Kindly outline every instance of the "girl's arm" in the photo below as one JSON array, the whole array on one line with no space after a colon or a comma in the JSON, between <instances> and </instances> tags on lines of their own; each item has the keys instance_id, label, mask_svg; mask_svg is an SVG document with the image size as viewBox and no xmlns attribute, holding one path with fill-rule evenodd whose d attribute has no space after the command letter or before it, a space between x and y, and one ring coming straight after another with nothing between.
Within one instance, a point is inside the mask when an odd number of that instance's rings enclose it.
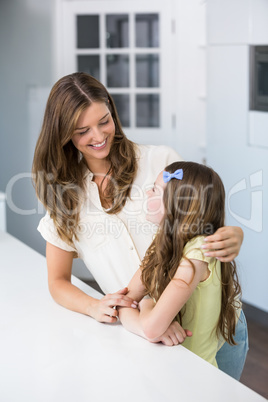
<instances>
[{"instance_id":1,"label":"girl's arm","mask_svg":"<svg viewBox=\"0 0 268 402\"><path fill-rule=\"evenodd\" d=\"M141 303L141 311L140 313L141 325L146 337L149 339L154 339L162 335L167 329L178 313L187 301L199 283L207 278L209 274L207 263L202 261L192 259L191 261L183 260L180 265L174 277L170 282L155 305L154 306L145 300L145 301ZM194 271L190 261L195 265L195 273Z\"/></svg>"},{"instance_id":2,"label":"girl's arm","mask_svg":"<svg viewBox=\"0 0 268 402\"><path fill-rule=\"evenodd\" d=\"M71 277L73 257L73 253L61 249L47 242L46 251L48 274L48 284L50 293L55 301L66 308L92 317L101 322L113 323L117 321L118 310L113 309L113 306L124 306L136 308L136 305L130 297L125 295L128 291L127 287L113 294L109 294L98 300L86 294L71 283Z\"/></svg>"},{"instance_id":3,"label":"girl's arm","mask_svg":"<svg viewBox=\"0 0 268 402\"><path fill-rule=\"evenodd\" d=\"M119 308L119 317L121 322L126 329L131 332L135 333L135 334L145 338L146 337L143 331L141 326L139 313L138 309L134 310L129 308ZM128 290L129 290L127 295L135 301L140 302L146 293L145 288L141 280L141 269L138 269L132 278L128 286Z\"/></svg>"},{"instance_id":4,"label":"girl's arm","mask_svg":"<svg viewBox=\"0 0 268 402\"><path fill-rule=\"evenodd\" d=\"M139 310L137 308L136 310L129 308L119 308L119 314L120 320L123 325L127 330L148 340L154 343L161 342L167 346L171 346L176 345L183 342L187 336L191 336L192 335L191 331L183 329L177 321L173 322L171 321L167 327L165 331L158 336L149 339L145 333L142 324ZM129 291L127 295L131 298L139 302L143 297L145 293L145 289L143 284L141 280L141 269L138 269L134 275L128 286ZM152 299L143 299L152 306Z\"/></svg>"},{"instance_id":5,"label":"girl's arm","mask_svg":"<svg viewBox=\"0 0 268 402\"><path fill-rule=\"evenodd\" d=\"M234 260L234 259L239 253L243 240L243 230L239 227L226 226L218 229L213 235L209 236L205 239L206 243L203 246L204 250L205 248L209 254L205 254L205 255L218 258L222 262L229 262Z\"/></svg>"}]
</instances>

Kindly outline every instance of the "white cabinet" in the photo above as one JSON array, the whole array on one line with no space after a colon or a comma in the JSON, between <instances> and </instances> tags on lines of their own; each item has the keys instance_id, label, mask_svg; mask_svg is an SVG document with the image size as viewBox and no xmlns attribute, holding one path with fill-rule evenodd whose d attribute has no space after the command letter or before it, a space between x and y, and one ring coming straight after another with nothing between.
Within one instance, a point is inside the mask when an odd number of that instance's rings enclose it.
<instances>
[{"instance_id":1,"label":"white cabinet","mask_svg":"<svg viewBox=\"0 0 268 402\"><path fill-rule=\"evenodd\" d=\"M268 40L268 26L267 22L268 8L268 0L211 0L206 3L208 3L208 40L210 45L218 44L227 45L247 44L266 45Z\"/></svg>"},{"instance_id":2,"label":"white cabinet","mask_svg":"<svg viewBox=\"0 0 268 402\"><path fill-rule=\"evenodd\" d=\"M251 4L250 9L251 10L250 17L249 26L251 27L250 32L250 43L259 45L264 44L265 46L268 42L268 26L267 22L268 18L268 0L251 0Z\"/></svg>"},{"instance_id":3,"label":"white cabinet","mask_svg":"<svg viewBox=\"0 0 268 402\"><path fill-rule=\"evenodd\" d=\"M268 229L266 223L268 219L268 179L265 173L268 166L268 118L268 112L249 111L249 103L250 87L249 83L250 69L249 44L267 44L267 10L267 0L212 0L207 2L208 14L208 52L207 125L208 129L207 138L207 162L220 174L225 186L228 205L226 209L227 225L241 226L244 232L244 242L238 257L239 265L239 276L242 284L243 294L243 300L263 310L268 312L267 286L268 274L266 265L266 247L268 235Z\"/></svg>"},{"instance_id":4,"label":"white cabinet","mask_svg":"<svg viewBox=\"0 0 268 402\"><path fill-rule=\"evenodd\" d=\"M5 231L6 231L6 198L5 194L0 192L0 230Z\"/></svg>"},{"instance_id":5,"label":"white cabinet","mask_svg":"<svg viewBox=\"0 0 268 402\"><path fill-rule=\"evenodd\" d=\"M250 0L214 0L208 2L208 41L210 45L217 44L247 44L249 41L249 24L250 4Z\"/></svg>"}]
</instances>

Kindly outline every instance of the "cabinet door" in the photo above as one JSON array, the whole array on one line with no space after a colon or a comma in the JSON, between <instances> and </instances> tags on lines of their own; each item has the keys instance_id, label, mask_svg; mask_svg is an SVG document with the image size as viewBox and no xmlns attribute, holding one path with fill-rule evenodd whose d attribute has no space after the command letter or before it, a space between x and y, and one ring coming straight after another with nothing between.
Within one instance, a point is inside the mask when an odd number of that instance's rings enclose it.
<instances>
[{"instance_id":1,"label":"cabinet door","mask_svg":"<svg viewBox=\"0 0 268 402\"><path fill-rule=\"evenodd\" d=\"M59 70L61 75L65 75L77 71L87 72L101 81L107 88L114 99L124 131L129 138L138 143L161 144L171 145L174 139L175 130L172 124L175 115L174 106L174 94L172 90L174 86L174 36L172 30L172 0L161 1L156 0L150 4L145 1L119 0L115 1L105 0L93 1L89 0L79 1L62 1L59 15L60 37L59 44L61 53L59 60L60 66Z\"/></svg>"}]
</instances>

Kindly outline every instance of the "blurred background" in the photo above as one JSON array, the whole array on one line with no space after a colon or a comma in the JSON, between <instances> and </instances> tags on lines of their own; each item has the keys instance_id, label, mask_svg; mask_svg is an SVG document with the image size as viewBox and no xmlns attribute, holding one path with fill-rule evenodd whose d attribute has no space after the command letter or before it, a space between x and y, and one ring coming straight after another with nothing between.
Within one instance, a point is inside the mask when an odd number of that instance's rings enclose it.
<instances>
[{"instance_id":1,"label":"blurred background","mask_svg":"<svg viewBox=\"0 0 268 402\"><path fill-rule=\"evenodd\" d=\"M245 236L240 255L237 259L243 288L243 300L255 314L260 313L267 324L268 302L268 265L266 255L268 235L268 180L267 176L268 158L268 0L149 0L145 1L135 0L0 0L0 49L1 53L0 74L0 176L1 206L6 196L6 219L2 218L0 227L41 253L45 255L45 243L35 228L45 212L37 201L31 181L31 167L35 145L40 129L46 101L51 87L61 76L77 71L85 71L99 79L108 89L114 98L127 136L138 143L165 144L174 148L186 160L192 160L212 166L222 177L226 190L227 224L242 227ZM75 273L84 280L93 279L80 261L76 261Z\"/></svg>"}]
</instances>

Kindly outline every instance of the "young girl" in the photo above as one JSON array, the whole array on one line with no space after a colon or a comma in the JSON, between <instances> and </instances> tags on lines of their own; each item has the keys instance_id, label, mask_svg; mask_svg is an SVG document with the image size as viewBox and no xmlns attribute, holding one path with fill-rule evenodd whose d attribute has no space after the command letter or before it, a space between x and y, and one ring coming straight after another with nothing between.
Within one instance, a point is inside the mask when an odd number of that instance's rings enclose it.
<instances>
[{"instance_id":1,"label":"young girl","mask_svg":"<svg viewBox=\"0 0 268 402\"><path fill-rule=\"evenodd\" d=\"M148 191L147 210L147 219L159 225L158 232L147 251L140 268L132 279L128 287L129 291L128 296L138 300L147 294L151 297L141 300L139 318L145 337L153 341L164 333L173 320L179 320L180 324L192 332L192 336L188 336L182 345L217 367L216 356L220 339L234 345L235 328L241 309L240 301L241 289L238 281L235 262L222 263L216 258L207 257L202 247L205 237L211 234L224 225L224 214L225 194L223 185L219 176L211 168L192 162L174 162L159 174L152 190ZM132 326L131 317L126 315L127 309L122 308L119 313L124 326L130 330ZM241 364L244 365L245 357L243 355Z\"/></svg>"}]
</instances>

